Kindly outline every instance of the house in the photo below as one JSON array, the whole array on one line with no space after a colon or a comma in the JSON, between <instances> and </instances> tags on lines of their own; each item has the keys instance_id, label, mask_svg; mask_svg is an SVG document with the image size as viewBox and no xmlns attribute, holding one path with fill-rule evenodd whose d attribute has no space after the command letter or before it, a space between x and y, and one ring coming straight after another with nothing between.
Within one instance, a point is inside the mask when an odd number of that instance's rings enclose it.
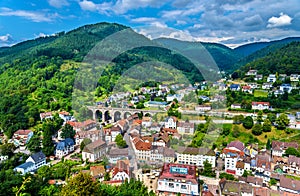
<instances>
[{"instance_id":1,"label":"house","mask_svg":"<svg viewBox=\"0 0 300 196\"><path fill-rule=\"evenodd\" d=\"M255 158L256 163L255 167L252 167L253 171L254 169L255 177L257 177L262 178L264 183L268 183L270 181L272 168L271 167L271 157L267 154L263 154L265 155L257 155L256 160Z\"/></svg>"},{"instance_id":2,"label":"house","mask_svg":"<svg viewBox=\"0 0 300 196\"><path fill-rule=\"evenodd\" d=\"M195 125L194 123L184 122L178 122L177 126L177 130L179 134L194 134L195 129Z\"/></svg>"},{"instance_id":3,"label":"house","mask_svg":"<svg viewBox=\"0 0 300 196\"><path fill-rule=\"evenodd\" d=\"M258 89L259 87L260 86L256 83L249 83L246 85L251 87L251 89Z\"/></svg>"},{"instance_id":4,"label":"house","mask_svg":"<svg viewBox=\"0 0 300 196\"><path fill-rule=\"evenodd\" d=\"M280 90L276 90L274 91L273 92L275 97L279 97L277 96L282 95L284 94L284 91Z\"/></svg>"},{"instance_id":5,"label":"house","mask_svg":"<svg viewBox=\"0 0 300 196\"><path fill-rule=\"evenodd\" d=\"M285 150L290 147L293 148L298 149L299 146L297 142L286 142L276 141L272 141L272 156L276 156L281 157L285 154Z\"/></svg>"},{"instance_id":6,"label":"house","mask_svg":"<svg viewBox=\"0 0 300 196\"><path fill-rule=\"evenodd\" d=\"M167 94L166 100L167 102L171 102L175 100L175 99L179 102L181 102L182 98L183 98L181 94L175 94L173 95L169 94L168 96Z\"/></svg>"},{"instance_id":7,"label":"house","mask_svg":"<svg viewBox=\"0 0 300 196\"><path fill-rule=\"evenodd\" d=\"M239 182L242 182L247 183L254 187L262 187L264 185L263 180L263 179L255 177L256 176L249 176L245 177L239 177Z\"/></svg>"},{"instance_id":8,"label":"house","mask_svg":"<svg viewBox=\"0 0 300 196\"><path fill-rule=\"evenodd\" d=\"M100 139L101 140L97 140L85 146L82 152L82 159L84 160L88 160L90 162L94 162L101 159L103 157L107 154L108 150L107 144L102 140Z\"/></svg>"},{"instance_id":9,"label":"house","mask_svg":"<svg viewBox=\"0 0 300 196\"><path fill-rule=\"evenodd\" d=\"M254 79L255 81L259 81L263 79L263 75L259 74L255 76Z\"/></svg>"},{"instance_id":10,"label":"house","mask_svg":"<svg viewBox=\"0 0 300 196\"><path fill-rule=\"evenodd\" d=\"M297 74L291 74L290 77L290 81L293 82L299 82L299 75Z\"/></svg>"},{"instance_id":11,"label":"house","mask_svg":"<svg viewBox=\"0 0 300 196\"><path fill-rule=\"evenodd\" d=\"M257 70L249 70L246 74L246 76L256 76L257 74Z\"/></svg>"},{"instance_id":12,"label":"house","mask_svg":"<svg viewBox=\"0 0 300 196\"><path fill-rule=\"evenodd\" d=\"M152 127L151 126L152 122L152 118L149 116L143 116L142 121L142 126L146 128Z\"/></svg>"},{"instance_id":13,"label":"house","mask_svg":"<svg viewBox=\"0 0 300 196\"><path fill-rule=\"evenodd\" d=\"M164 126L166 127L164 128L176 129L177 127L177 118L173 116L166 118Z\"/></svg>"},{"instance_id":14,"label":"house","mask_svg":"<svg viewBox=\"0 0 300 196\"><path fill-rule=\"evenodd\" d=\"M138 137L134 137L132 140L132 144L137 160L144 161L148 161L150 160L151 152L151 148L152 144L149 142L144 141L140 138Z\"/></svg>"},{"instance_id":15,"label":"house","mask_svg":"<svg viewBox=\"0 0 300 196\"><path fill-rule=\"evenodd\" d=\"M53 117L52 112L43 112L45 113L40 113L40 120L43 121L45 119L52 119Z\"/></svg>"},{"instance_id":16,"label":"house","mask_svg":"<svg viewBox=\"0 0 300 196\"><path fill-rule=\"evenodd\" d=\"M14 171L21 173L23 175L30 172L33 172L35 169L34 163L30 162L26 162L14 168Z\"/></svg>"},{"instance_id":17,"label":"house","mask_svg":"<svg viewBox=\"0 0 300 196\"><path fill-rule=\"evenodd\" d=\"M177 162L180 164L184 164L200 166L204 166L204 162L207 161L214 167L216 166L216 157L214 151L211 150L207 148L201 148L185 147L181 147L179 146L176 152L177 158Z\"/></svg>"},{"instance_id":18,"label":"house","mask_svg":"<svg viewBox=\"0 0 300 196\"><path fill-rule=\"evenodd\" d=\"M262 85L262 89L265 90L269 90L273 87L272 83L263 83Z\"/></svg>"},{"instance_id":19,"label":"house","mask_svg":"<svg viewBox=\"0 0 300 196\"><path fill-rule=\"evenodd\" d=\"M63 122L66 122L72 120L72 117L69 112L64 111L60 111L62 112L59 112L59 117L65 121Z\"/></svg>"},{"instance_id":20,"label":"house","mask_svg":"<svg viewBox=\"0 0 300 196\"><path fill-rule=\"evenodd\" d=\"M118 126L113 126L115 127L108 128L103 130L105 136L105 140L107 143L114 142L116 138L116 136L122 133L122 129Z\"/></svg>"},{"instance_id":21,"label":"house","mask_svg":"<svg viewBox=\"0 0 300 196\"><path fill-rule=\"evenodd\" d=\"M231 104L231 109L241 109L241 104Z\"/></svg>"},{"instance_id":22,"label":"house","mask_svg":"<svg viewBox=\"0 0 300 196\"><path fill-rule=\"evenodd\" d=\"M111 174L112 176L111 181L122 181L122 183L126 181L129 182L130 178L129 175L129 171L127 170L125 170L117 168L113 168L111 172L113 174Z\"/></svg>"},{"instance_id":23,"label":"house","mask_svg":"<svg viewBox=\"0 0 300 196\"><path fill-rule=\"evenodd\" d=\"M300 112L296 112L296 120L300 120Z\"/></svg>"},{"instance_id":24,"label":"house","mask_svg":"<svg viewBox=\"0 0 300 196\"><path fill-rule=\"evenodd\" d=\"M292 88L291 84L283 84L280 86L280 90L284 92L291 93L292 89L293 91L293 86Z\"/></svg>"},{"instance_id":25,"label":"house","mask_svg":"<svg viewBox=\"0 0 300 196\"><path fill-rule=\"evenodd\" d=\"M193 195L199 195L199 187L197 178L196 173L197 173L196 168L196 166L190 165L186 165L170 163L165 163L162 168L162 170L158 178L157 185L157 192L159 195L164 194L164 195L168 194Z\"/></svg>"},{"instance_id":26,"label":"house","mask_svg":"<svg viewBox=\"0 0 300 196\"><path fill-rule=\"evenodd\" d=\"M276 80L276 75L274 74L269 74L268 79L267 77L267 82L270 83L274 83Z\"/></svg>"},{"instance_id":27,"label":"house","mask_svg":"<svg viewBox=\"0 0 300 196\"><path fill-rule=\"evenodd\" d=\"M290 155L288 159L288 160L287 172L290 174L296 175L300 175L300 158L295 156Z\"/></svg>"},{"instance_id":28,"label":"house","mask_svg":"<svg viewBox=\"0 0 300 196\"><path fill-rule=\"evenodd\" d=\"M30 172L34 172L39 168L45 165L47 165L46 162L46 157L43 152L39 152L32 155L28 158L27 158L26 162L14 168L14 171L19 172L23 175Z\"/></svg>"},{"instance_id":29,"label":"house","mask_svg":"<svg viewBox=\"0 0 300 196\"><path fill-rule=\"evenodd\" d=\"M244 145L242 142L238 141L233 141L229 143L222 151L221 158L222 156L225 160L225 171L228 173L232 174L236 174L237 170L236 166L239 159L244 156ZM245 168L245 165L244 166Z\"/></svg>"},{"instance_id":30,"label":"house","mask_svg":"<svg viewBox=\"0 0 300 196\"><path fill-rule=\"evenodd\" d=\"M219 184L221 191L221 195L232 196L238 195L245 196L253 196L253 190L252 186L246 183L242 183L234 181L231 181L227 180L225 178L221 180L220 180Z\"/></svg>"},{"instance_id":31,"label":"house","mask_svg":"<svg viewBox=\"0 0 300 196\"><path fill-rule=\"evenodd\" d=\"M116 164L118 160L123 160L128 159L129 153L129 152L128 148L114 148L110 149L110 150L108 154L109 163L114 164Z\"/></svg>"},{"instance_id":32,"label":"house","mask_svg":"<svg viewBox=\"0 0 300 196\"><path fill-rule=\"evenodd\" d=\"M76 133L74 137L75 141L76 146L77 145L80 145L82 141L86 138L90 139L93 142L97 140L102 139L102 131L100 130L94 130L90 131L80 131Z\"/></svg>"},{"instance_id":33,"label":"house","mask_svg":"<svg viewBox=\"0 0 300 196\"><path fill-rule=\"evenodd\" d=\"M160 108L164 109L167 105L167 102L163 102L153 101L148 101L150 102L146 102L145 105L144 103L145 107L156 108Z\"/></svg>"},{"instance_id":34,"label":"house","mask_svg":"<svg viewBox=\"0 0 300 196\"><path fill-rule=\"evenodd\" d=\"M279 186L279 190L289 192L289 193L300 194L300 181L298 180L293 179L285 177L286 176L280 176L280 182L279 180L280 185Z\"/></svg>"},{"instance_id":35,"label":"house","mask_svg":"<svg viewBox=\"0 0 300 196\"><path fill-rule=\"evenodd\" d=\"M82 131L95 130L97 129L97 125L96 121L89 119L83 122L78 122L68 121L67 124L71 125L76 132Z\"/></svg>"},{"instance_id":36,"label":"house","mask_svg":"<svg viewBox=\"0 0 300 196\"><path fill-rule=\"evenodd\" d=\"M238 84L231 84L230 86L230 90L233 91L239 91L240 89L240 85Z\"/></svg>"},{"instance_id":37,"label":"house","mask_svg":"<svg viewBox=\"0 0 300 196\"><path fill-rule=\"evenodd\" d=\"M104 180L104 176L106 172L105 167L102 165L97 165L95 166L90 166L90 168L89 172L93 179L102 181Z\"/></svg>"},{"instance_id":38,"label":"house","mask_svg":"<svg viewBox=\"0 0 300 196\"><path fill-rule=\"evenodd\" d=\"M195 106L195 111L203 112L208 111L210 111L212 109L211 105L205 104L203 105L199 105Z\"/></svg>"},{"instance_id":39,"label":"house","mask_svg":"<svg viewBox=\"0 0 300 196\"><path fill-rule=\"evenodd\" d=\"M242 86L242 92L248 93L252 94L253 92L253 88L252 90L251 86L247 85L246 86Z\"/></svg>"},{"instance_id":40,"label":"house","mask_svg":"<svg viewBox=\"0 0 300 196\"><path fill-rule=\"evenodd\" d=\"M20 146L21 149L25 149L25 146L29 141L33 135L34 133L30 130L20 130L16 131L13 135L11 140L9 140L9 142L14 144L17 148L18 147Z\"/></svg>"},{"instance_id":41,"label":"house","mask_svg":"<svg viewBox=\"0 0 300 196\"><path fill-rule=\"evenodd\" d=\"M252 102L252 110L268 110L270 107L270 103L268 102Z\"/></svg>"},{"instance_id":42,"label":"house","mask_svg":"<svg viewBox=\"0 0 300 196\"><path fill-rule=\"evenodd\" d=\"M39 152L38 152L34 154L31 155L26 161L26 162L30 162L34 163L35 169L37 169L45 165L46 165L46 158L45 154L41 151Z\"/></svg>"},{"instance_id":43,"label":"house","mask_svg":"<svg viewBox=\"0 0 300 196\"><path fill-rule=\"evenodd\" d=\"M74 143L73 139L69 138L67 138L64 140L59 142L56 147L55 153L54 153L56 157L61 158L65 156L74 151Z\"/></svg>"},{"instance_id":44,"label":"house","mask_svg":"<svg viewBox=\"0 0 300 196\"><path fill-rule=\"evenodd\" d=\"M204 101L209 101L211 99L209 97L202 95L199 97L202 101L206 102Z\"/></svg>"}]
</instances>

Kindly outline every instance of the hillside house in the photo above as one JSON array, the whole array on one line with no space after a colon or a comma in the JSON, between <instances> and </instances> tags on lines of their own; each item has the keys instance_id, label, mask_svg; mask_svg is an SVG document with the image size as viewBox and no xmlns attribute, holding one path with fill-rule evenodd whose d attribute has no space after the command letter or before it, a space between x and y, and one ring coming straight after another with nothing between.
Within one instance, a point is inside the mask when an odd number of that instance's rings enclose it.
<instances>
[{"instance_id":1,"label":"hillside house","mask_svg":"<svg viewBox=\"0 0 300 196\"><path fill-rule=\"evenodd\" d=\"M74 151L74 143L73 139L69 138L66 138L66 139L58 143L56 147L55 153L54 153L57 158L61 158L69 154Z\"/></svg>"},{"instance_id":2,"label":"hillside house","mask_svg":"<svg viewBox=\"0 0 300 196\"><path fill-rule=\"evenodd\" d=\"M88 160L90 162L94 162L101 159L102 158L106 155L108 151L108 147L104 140L99 139L101 140L97 140L85 146L82 152L82 159L84 160Z\"/></svg>"},{"instance_id":3,"label":"hillside house","mask_svg":"<svg viewBox=\"0 0 300 196\"><path fill-rule=\"evenodd\" d=\"M270 109L270 103L268 102L252 102L252 110L266 110Z\"/></svg>"},{"instance_id":4,"label":"hillside house","mask_svg":"<svg viewBox=\"0 0 300 196\"><path fill-rule=\"evenodd\" d=\"M270 83L274 83L276 80L276 75L274 74L270 74L267 79L267 82Z\"/></svg>"}]
</instances>

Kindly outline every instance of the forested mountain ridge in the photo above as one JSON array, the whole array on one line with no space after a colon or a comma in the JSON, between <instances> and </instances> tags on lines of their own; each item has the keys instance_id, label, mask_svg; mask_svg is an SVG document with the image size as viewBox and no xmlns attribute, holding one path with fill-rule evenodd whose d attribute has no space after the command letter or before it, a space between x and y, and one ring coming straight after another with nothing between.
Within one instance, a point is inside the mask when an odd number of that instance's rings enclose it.
<instances>
[{"instance_id":1,"label":"forested mountain ridge","mask_svg":"<svg viewBox=\"0 0 300 196\"><path fill-rule=\"evenodd\" d=\"M156 41L160 43L167 44L167 45L180 47L183 51L190 52L198 52L200 56L201 61L205 64L208 60L209 61L211 57L219 68L221 70L229 72L233 71L237 68L234 66L242 56L237 53L232 49L224 45L216 43L194 42L175 40L177 39L164 38L160 38L155 40ZM212 56L208 57L204 50L205 50Z\"/></svg>"},{"instance_id":2,"label":"forested mountain ridge","mask_svg":"<svg viewBox=\"0 0 300 196\"><path fill-rule=\"evenodd\" d=\"M278 73L281 74L288 74L286 75L295 74L300 74L300 43L299 41L297 42L293 42L276 50L276 51L270 53L264 57L258 59L251 62L240 68L241 74L242 77L247 71L251 69L255 69L259 71L257 73L265 75Z\"/></svg>"},{"instance_id":3,"label":"forested mountain ridge","mask_svg":"<svg viewBox=\"0 0 300 196\"><path fill-rule=\"evenodd\" d=\"M248 56L268 46L275 45L277 45L276 48L279 48L285 45L294 41L300 41L300 37L288 37L290 38L286 38L279 40L272 41L266 42L258 42L247 44L242 45L238 47L234 48L234 51L243 56Z\"/></svg>"}]
</instances>

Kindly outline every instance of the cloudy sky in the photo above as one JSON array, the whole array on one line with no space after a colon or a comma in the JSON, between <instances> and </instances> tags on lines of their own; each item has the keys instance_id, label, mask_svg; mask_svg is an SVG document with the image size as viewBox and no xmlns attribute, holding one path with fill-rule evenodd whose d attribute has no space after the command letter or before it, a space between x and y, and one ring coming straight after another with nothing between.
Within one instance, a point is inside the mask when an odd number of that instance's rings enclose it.
<instances>
[{"instance_id":1,"label":"cloudy sky","mask_svg":"<svg viewBox=\"0 0 300 196\"><path fill-rule=\"evenodd\" d=\"M274 40L294 36L300 36L300 0L115 0L111 1L93 0L1 0L0 5L0 46L5 46L41 36L50 35L62 31L68 31L83 25L106 21L107 22L114 22L129 26L150 38L165 37L170 37L184 40L222 43L230 47L234 47L246 43Z\"/></svg>"}]
</instances>

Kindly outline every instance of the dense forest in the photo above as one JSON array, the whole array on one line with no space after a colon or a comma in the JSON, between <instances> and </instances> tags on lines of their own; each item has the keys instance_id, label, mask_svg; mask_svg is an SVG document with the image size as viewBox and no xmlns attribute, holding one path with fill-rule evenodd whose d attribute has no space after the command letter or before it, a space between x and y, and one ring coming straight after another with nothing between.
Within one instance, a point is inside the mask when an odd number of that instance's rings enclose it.
<instances>
[{"instance_id":1,"label":"dense forest","mask_svg":"<svg viewBox=\"0 0 300 196\"><path fill-rule=\"evenodd\" d=\"M250 68L258 70L259 75L260 74L267 75L272 73L273 74L277 73L290 75L291 74L299 74L300 72L300 52L299 54L300 48L300 42L292 42L270 53L263 57L246 64L246 65L240 68L241 72L241 77L245 76L244 75Z\"/></svg>"}]
</instances>

